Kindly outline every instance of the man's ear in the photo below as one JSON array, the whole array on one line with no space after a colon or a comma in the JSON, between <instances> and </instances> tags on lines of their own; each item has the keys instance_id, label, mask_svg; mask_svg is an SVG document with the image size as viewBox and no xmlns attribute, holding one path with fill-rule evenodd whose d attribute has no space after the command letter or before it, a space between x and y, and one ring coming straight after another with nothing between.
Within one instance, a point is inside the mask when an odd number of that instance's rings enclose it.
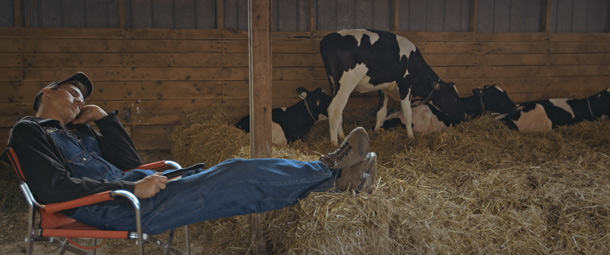
<instances>
[{"instance_id":1,"label":"man's ear","mask_svg":"<svg viewBox=\"0 0 610 255\"><path fill-rule=\"evenodd\" d=\"M43 96L47 96L50 94L48 93L53 93L53 89L46 87L44 88L43 88L42 92Z\"/></svg>"}]
</instances>

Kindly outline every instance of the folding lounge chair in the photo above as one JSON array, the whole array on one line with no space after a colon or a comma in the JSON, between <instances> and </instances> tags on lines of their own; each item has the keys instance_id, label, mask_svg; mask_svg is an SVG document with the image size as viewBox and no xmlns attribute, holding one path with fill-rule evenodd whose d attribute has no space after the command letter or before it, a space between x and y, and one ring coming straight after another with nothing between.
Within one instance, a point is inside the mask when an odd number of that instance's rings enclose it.
<instances>
[{"instance_id":1,"label":"folding lounge chair","mask_svg":"<svg viewBox=\"0 0 610 255\"><path fill-rule=\"evenodd\" d=\"M150 243L165 250L165 254L190 254L188 226L184 226L186 243L184 252L173 247L172 243L174 235L174 229L170 230L168 240L164 242L152 236L142 232L142 228L140 216L140 204L138 198L131 192L124 190L108 191L69 201L59 203L43 204L37 201L26 182L26 178L14 149L9 147L7 150L7 154L21 182L20 187L29 206L28 229L25 241L27 246L26 251L28 255L33 254L33 243L39 241L48 242L60 246L59 254L64 254L65 250L78 254L95 254L95 250L104 244L96 244L97 238L106 239L137 239L136 243L139 247L139 253L144 254L144 243ZM134 207L136 219L136 232L126 231L104 230L92 227L68 217L60 211L112 200L117 197L124 197L130 201ZM167 168L182 168L179 164L173 161L159 161L138 167L138 169L146 169L159 170ZM75 243L71 238L93 238L93 246L88 247ZM36 224L36 210L39 214L39 222Z\"/></svg>"}]
</instances>

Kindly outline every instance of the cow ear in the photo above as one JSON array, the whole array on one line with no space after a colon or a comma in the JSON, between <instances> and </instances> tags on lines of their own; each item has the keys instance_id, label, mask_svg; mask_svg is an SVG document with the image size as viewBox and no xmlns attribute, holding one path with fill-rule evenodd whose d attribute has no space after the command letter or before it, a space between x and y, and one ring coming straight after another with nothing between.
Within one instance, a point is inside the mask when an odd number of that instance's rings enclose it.
<instances>
[{"instance_id":1,"label":"cow ear","mask_svg":"<svg viewBox=\"0 0 610 255\"><path fill-rule=\"evenodd\" d=\"M300 87L296 89L298 90L297 91L299 95L299 96L301 99L305 99L307 97L308 91L307 89Z\"/></svg>"}]
</instances>

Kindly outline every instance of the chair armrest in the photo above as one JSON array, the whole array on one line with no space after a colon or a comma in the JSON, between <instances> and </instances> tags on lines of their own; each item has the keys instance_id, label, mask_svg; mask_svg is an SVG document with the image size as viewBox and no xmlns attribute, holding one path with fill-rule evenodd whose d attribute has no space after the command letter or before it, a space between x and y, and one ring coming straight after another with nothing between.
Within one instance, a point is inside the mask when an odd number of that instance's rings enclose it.
<instances>
[{"instance_id":1,"label":"chair armrest","mask_svg":"<svg viewBox=\"0 0 610 255\"><path fill-rule=\"evenodd\" d=\"M158 161L142 165L136 168L138 169L151 170L161 170L170 167L177 169L182 167L177 163L177 162L169 160L162 160Z\"/></svg>"},{"instance_id":2,"label":"chair armrest","mask_svg":"<svg viewBox=\"0 0 610 255\"><path fill-rule=\"evenodd\" d=\"M164 160L160 160L162 161L158 161L142 165L138 167L137 168L137 169L154 170L159 170L164 168L167 167Z\"/></svg>"},{"instance_id":3,"label":"chair armrest","mask_svg":"<svg viewBox=\"0 0 610 255\"><path fill-rule=\"evenodd\" d=\"M126 190L116 190L114 191L107 191L76 199L64 202L56 203L52 203L44 205L44 210L48 213L55 213L61 211L75 208L94 204L106 201L114 200L116 196L121 196L126 198L131 201L134 207L139 210L140 204L138 198L132 193Z\"/></svg>"}]
</instances>

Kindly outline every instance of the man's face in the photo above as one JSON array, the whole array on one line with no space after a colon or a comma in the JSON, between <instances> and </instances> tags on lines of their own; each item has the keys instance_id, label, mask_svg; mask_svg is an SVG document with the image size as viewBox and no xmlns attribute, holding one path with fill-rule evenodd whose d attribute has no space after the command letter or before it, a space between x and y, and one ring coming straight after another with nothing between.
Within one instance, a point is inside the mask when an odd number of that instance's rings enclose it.
<instances>
[{"instance_id":1,"label":"man's face","mask_svg":"<svg viewBox=\"0 0 610 255\"><path fill-rule=\"evenodd\" d=\"M81 92L76 85L66 83L54 88L50 89L49 94L51 101L52 109L58 113L64 121L65 124L69 123L77 117L80 112L81 107L84 105L84 97Z\"/></svg>"}]
</instances>

